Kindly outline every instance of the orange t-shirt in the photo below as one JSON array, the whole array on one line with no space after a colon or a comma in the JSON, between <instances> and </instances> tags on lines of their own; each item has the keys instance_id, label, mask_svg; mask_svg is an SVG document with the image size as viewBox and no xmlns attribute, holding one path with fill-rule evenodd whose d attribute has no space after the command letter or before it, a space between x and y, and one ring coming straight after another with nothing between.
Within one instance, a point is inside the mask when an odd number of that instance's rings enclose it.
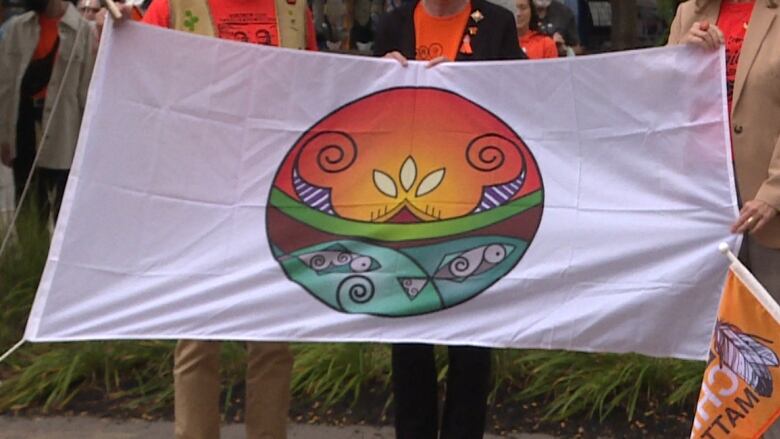
<instances>
[{"instance_id":1,"label":"orange t-shirt","mask_svg":"<svg viewBox=\"0 0 780 439\"><path fill-rule=\"evenodd\" d=\"M39 15L40 33L39 40L33 55L32 60L37 60L45 58L54 48L58 39L58 26L60 19L60 17L52 18L41 15Z\"/></svg>"},{"instance_id":2,"label":"orange t-shirt","mask_svg":"<svg viewBox=\"0 0 780 439\"><path fill-rule=\"evenodd\" d=\"M209 0L208 2L217 36L222 39L247 42L257 44L279 46L279 34L274 0ZM170 19L169 0L154 0L144 15L143 22L163 27L169 27ZM307 50L317 50L316 37L311 14L307 9L307 26L306 30Z\"/></svg>"},{"instance_id":3,"label":"orange t-shirt","mask_svg":"<svg viewBox=\"0 0 780 439\"><path fill-rule=\"evenodd\" d=\"M748 25L751 19L755 3L754 1L742 3L723 1L721 7L717 25L723 32L725 39L726 56L727 78L727 92L729 109L732 108L733 95L737 69L739 62L742 46L747 33Z\"/></svg>"},{"instance_id":4,"label":"orange t-shirt","mask_svg":"<svg viewBox=\"0 0 780 439\"><path fill-rule=\"evenodd\" d=\"M528 30L519 40L520 45L530 60L531 59L558 58L559 54L554 40L550 37L541 33Z\"/></svg>"},{"instance_id":5,"label":"orange t-shirt","mask_svg":"<svg viewBox=\"0 0 780 439\"><path fill-rule=\"evenodd\" d=\"M423 2L418 2L414 12L414 23L416 43L416 52L415 59L420 60L430 60L442 56L454 61L461 45L471 9L470 3L465 6L463 10L451 16L443 17L436 17L429 14L423 6Z\"/></svg>"}]
</instances>

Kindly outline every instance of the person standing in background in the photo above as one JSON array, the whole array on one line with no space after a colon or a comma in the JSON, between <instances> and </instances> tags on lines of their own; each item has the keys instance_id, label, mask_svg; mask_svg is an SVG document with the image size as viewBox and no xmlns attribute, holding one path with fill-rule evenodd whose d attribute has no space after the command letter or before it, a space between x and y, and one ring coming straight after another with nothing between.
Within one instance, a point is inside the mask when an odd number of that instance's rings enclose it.
<instances>
[{"instance_id":1,"label":"person standing in background","mask_svg":"<svg viewBox=\"0 0 780 439\"><path fill-rule=\"evenodd\" d=\"M449 363L447 381L447 392L439 436L438 391L434 346L425 344L395 344L392 348L392 383L394 395L396 438L401 439L476 439L484 437L491 368L491 349L469 346L448 346ZM429 68L446 61L509 60L527 58L519 46L515 22L511 11L483 0L421 0L411 3L405 3L379 19L373 54L394 59L404 66L409 59L428 61Z\"/></svg>"},{"instance_id":2,"label":"person standing in background","mask_svg":"<svg viewBox=\"0 0 780 439\"><path fill-rule=\"evenodd\" d=\"M78 9L84 18L89 21L95 21L97 13L101 10L100 0L79 0Z\"/></svg>"},{"instance_id":3,"label":"person standing in background","mask_svg":"<svg viewBox=\"0 0 780 439\"><path fill-rule=\"evenodd\" d=\"M688 44L706 50L717 50L726 45L727 96L730 113L731 134L738 190L742 204L739 216L731 228L733 233L745 234L740 257L775 300L780 300L780 200L780 8L777 0L690 0L680 5L670 30L669 44ZM780 439L780 424L776 423L765 435L764 439Z\"/></svg>"},{"instance_id":4,"label":"person standing in background","mask_svg":"<svg viewBox=\"0 0 780 439\"><path fill-rule=\"evenodd\" d=\"M145 23L199 35L257 44L316 51L317 45L312 15L305 0L153 0L142 18ZM220 435L220 357L221 343L217 341L179 340L174 353L174 387L175 435L176 439L218 439ZM286 439L290 394L290 385L293 357L287 343L247 342L245 418L247 439ZM123 17L132 17L135 7L125 3L121 8Z\"/></svg>"},{"instance_id":5,"label":"person standing in background","mask_svg":"<svg viewBox=\"0 0 780 439\"><path fill-rule=\"evenodd\" d=\"M554 41L551 37L538 32L538 24L539 22L534 3L530 0L516 0L516 4L517 14L516 18L517 24L517 30L520 40L520 45L529 59L558 58L558 50Z\"/></svg>"},{"instance_id":6,"label":"person standing in background","mask_svg":"<svg viewBox=\"0 0 780 439\"><path fill-rule=\"evenodd\" d=\"M533 0L539 17L538 28L541 33L551 36L555 42L558 48L559 56L571 56L582 53L579 37L576 20L573 12L565 5L555 0Z\"/></svg>"},{"instance_id":7,"label":"person standing in background","mask_svg":"<svg viewBox=\"0 0 780 439\"><path fill-rule=\"evenodd\" d=\"M74 153L96 54L96 43L92 25L81 17L74 5L63 0L31 0L30 5L33 10L12 18L4 25L0 42L0 114L4 115L0 123L0 158L3 164L13 168L17 204L30 174L37 171L33 195L37 197L38 208L44 222L51 217L56 221ZM36 169L32 168L37 153Z\"/></svg>"}]
</instances>

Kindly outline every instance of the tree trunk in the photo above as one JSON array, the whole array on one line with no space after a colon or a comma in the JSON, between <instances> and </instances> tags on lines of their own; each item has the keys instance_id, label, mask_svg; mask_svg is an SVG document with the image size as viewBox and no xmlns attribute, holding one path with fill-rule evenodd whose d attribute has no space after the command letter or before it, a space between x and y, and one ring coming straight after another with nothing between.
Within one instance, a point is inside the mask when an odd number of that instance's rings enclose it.
<instances>
[{"instance_id":1,"label":"tree trunk","mask_svg":"<svg viewBox=\"0 0 780 439\"><path fill-rule=\"evenodd\" d=\"M613 50L624 50L633 48L637 46L638 34L638 9L637 0L610 0L612 11L612 46Z\"/></svg>"}]
</instances>

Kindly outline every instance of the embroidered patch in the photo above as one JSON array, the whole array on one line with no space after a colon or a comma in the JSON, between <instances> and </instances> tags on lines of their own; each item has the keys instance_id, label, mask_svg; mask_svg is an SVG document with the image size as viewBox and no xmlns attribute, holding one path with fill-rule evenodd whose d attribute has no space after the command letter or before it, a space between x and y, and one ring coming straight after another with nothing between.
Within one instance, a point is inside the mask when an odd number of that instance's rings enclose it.
<instances>
[{"instance_id":1,"label":"embroidered patch","mask_svg":"<svg viewBox=\"0 0 780 439\"><path fill-rule=\"evenodd\" d=\"M194 32L195 26L199 21L199 17L193 14L191 10L186 10L185 13L185 18L184 25L190 32Z\"/></svg>"}]
</instances>

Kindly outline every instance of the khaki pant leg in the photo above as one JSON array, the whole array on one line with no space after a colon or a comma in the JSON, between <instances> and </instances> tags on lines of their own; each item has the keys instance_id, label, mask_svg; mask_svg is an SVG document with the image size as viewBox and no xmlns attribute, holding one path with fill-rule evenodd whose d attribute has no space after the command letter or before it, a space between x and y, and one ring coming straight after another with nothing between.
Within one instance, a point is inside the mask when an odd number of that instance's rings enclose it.
<instances>
[{"instance_id":1,"label":"khaki pant leg","mask_svg":"<svg viewBox=\"0 0 780 439\"><path fill-rule=\"evenodd\" d=\"M175 421L175 439L218 439L220 426L219 406L220 384L219 366L220 354L220 343L188 340L181 340L177 344L174 356Z\"/></svg>"},{"instance_id":2,"label":"khaki pant leg","mask_svg":"<svg viewBox=\"0 0 780 439\"><path fill-rule=\"evenodd\" d=\"M749 237L746 244L747 246L749 267L755 276L759 281L775 299L776 301L780 302L780 250L764 247L756 243ZM780 422L776 422L763 436L764 439L780 439Z\"/></svg>"},{"instance_id":3,"label":"khaki pant leg","mask_svg":"<svg viewBox=\"0 0 780 439\"><path fill-rule=\"evenodd\" d=\"M245 419L248 439L286 439L287 424L290 401L290 385L293 357L287 343L249 342L247 346L246 398Z\"/></svg>"}]
</instances>

